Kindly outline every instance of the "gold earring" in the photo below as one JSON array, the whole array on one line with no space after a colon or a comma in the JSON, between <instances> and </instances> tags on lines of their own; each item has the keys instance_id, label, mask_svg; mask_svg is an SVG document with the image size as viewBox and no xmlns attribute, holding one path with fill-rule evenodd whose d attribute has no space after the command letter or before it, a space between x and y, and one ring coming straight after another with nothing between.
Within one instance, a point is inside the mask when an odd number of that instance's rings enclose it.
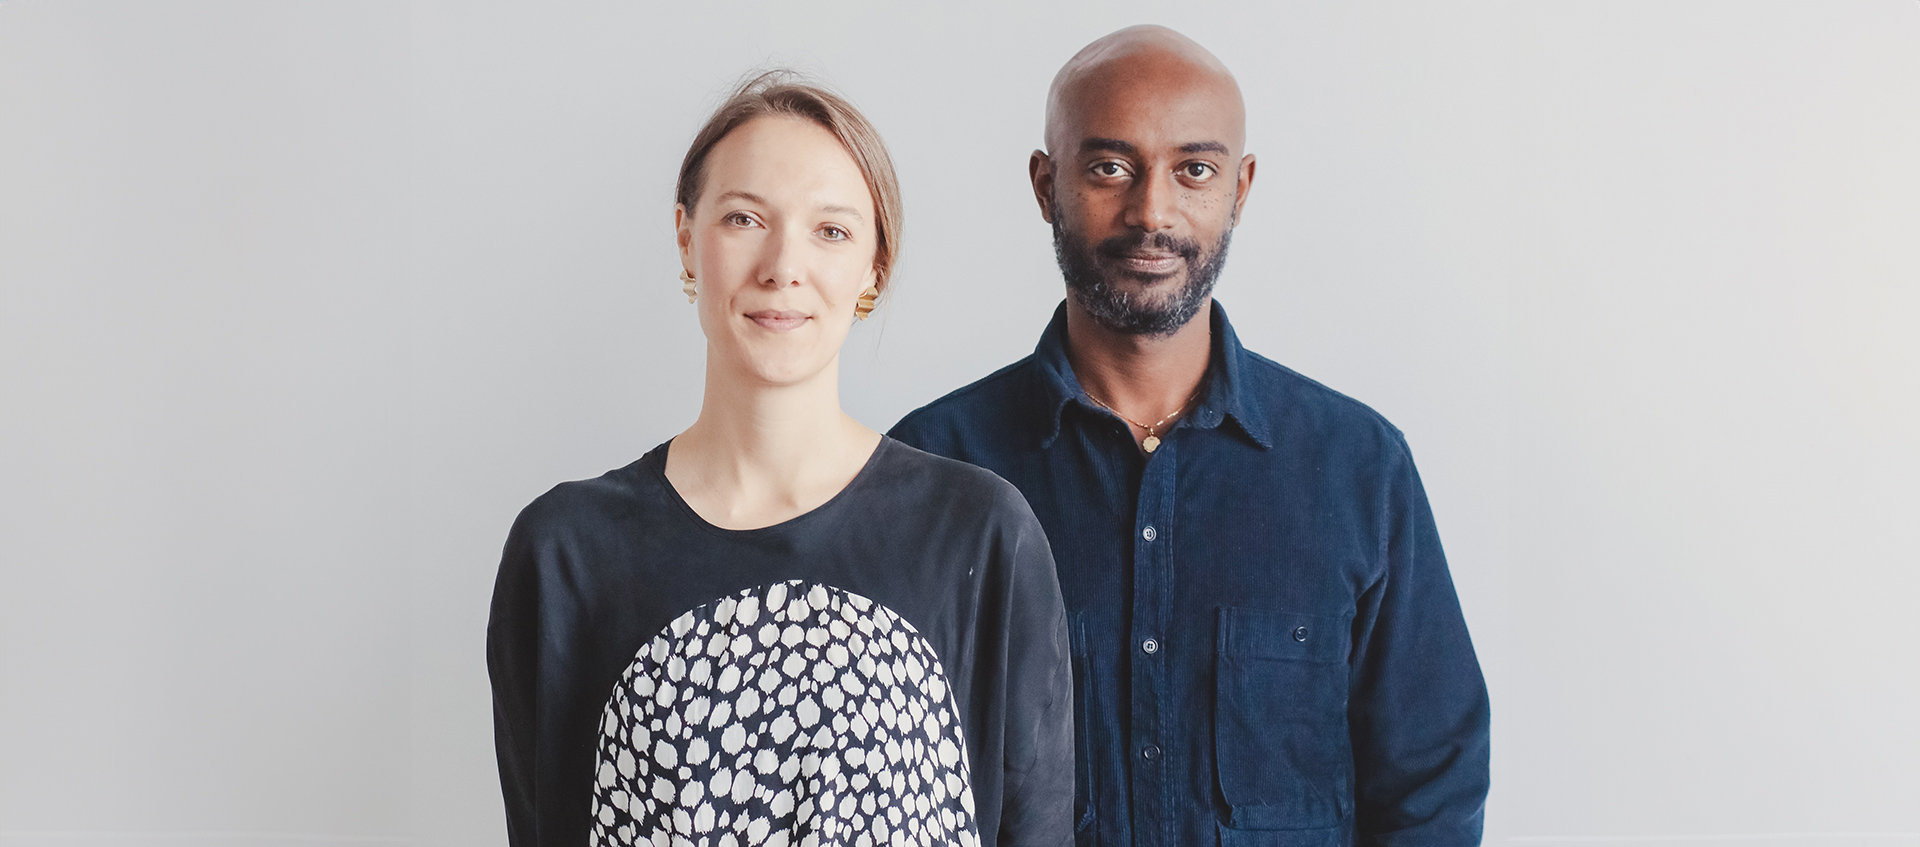
<instances>
[{"instance_id":1,"label":"gold earring","mask_svg":"<svg viewBox=\"0 0 1920 847\"><path fill-rule=\"evenodd\" d=\"M693 277L683 268L678 277L683 281L683 291L688 298L688 303L695 303L697 294L695 277Z\"/></svg>"},{"instance_id":2,"label":"gold earring","mask_svg":"<svg viewBox=\"0 0 1920 847\"><path fill-rule=\"evenodd\" d=\"M874 309L876 305L876 299L880 293L876 286L870 286L862 292L857 300L855 310L856 318L860 320L866 320Z\"/></svg>"}]
</instances>

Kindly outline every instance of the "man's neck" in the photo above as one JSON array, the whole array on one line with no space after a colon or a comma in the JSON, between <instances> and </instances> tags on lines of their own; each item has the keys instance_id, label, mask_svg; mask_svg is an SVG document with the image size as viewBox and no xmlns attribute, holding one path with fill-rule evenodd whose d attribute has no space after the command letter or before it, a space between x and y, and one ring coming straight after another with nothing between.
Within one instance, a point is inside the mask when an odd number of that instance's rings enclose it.
<instances>
[{"instance_id":1,"label":"man's neck","mask_svg":"<svg viewBox=\"0 0 1920 847\"><path fill-rule=\"evenodd\" d=\"M1163 435L1190 407L1189 402L1201 387L1211 354L1210 297L1191 320L1169 336L1135 335L1115 332L1097 323L1070 295L1067 299L1067 354L1077 380L1091 396L1134 424L1154 424L1173 414L1156 428ZM1134 427L1135 438L1145 437L1145 430L1139 426Z\"/></svg>"}]
</instances>

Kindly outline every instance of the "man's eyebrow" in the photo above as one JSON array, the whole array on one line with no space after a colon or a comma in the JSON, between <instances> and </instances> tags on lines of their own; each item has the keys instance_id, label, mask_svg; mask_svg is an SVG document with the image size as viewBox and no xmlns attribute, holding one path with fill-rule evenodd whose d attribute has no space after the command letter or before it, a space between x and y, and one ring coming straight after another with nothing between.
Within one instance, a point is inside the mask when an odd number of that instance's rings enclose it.
<instances>
[{"instance_id":1,"label":"man's eyebrow","mask_svg":"<svg viewBox=\"0 0 1920 847\"><path fill-rule=\"evenodd\" d=\"M1083 140L1080 146L1081 152L1112 152L1127 155L1133 155L1137 153L1137 148L1129 142L1117 139L1100 137L1090 137Z\"/></svg>"},{"instance_id":2,"label":"man's eyebrow","mask_svg":"<svg viewBox=\"0 0 1920 847\"><path fill-rule=\"evenodd\" d=\"M1126 155L1136 155L1139 149L1129 142L1123 140L1103 137L1090 137L1081 142L1081 152L1111 152ZM1215 153L1224 155L1230 152L1224 144L1217 141L1188 142L1179 147L1179 151L1184 154L1203 153Z\"/></svg>"}]
</instances>

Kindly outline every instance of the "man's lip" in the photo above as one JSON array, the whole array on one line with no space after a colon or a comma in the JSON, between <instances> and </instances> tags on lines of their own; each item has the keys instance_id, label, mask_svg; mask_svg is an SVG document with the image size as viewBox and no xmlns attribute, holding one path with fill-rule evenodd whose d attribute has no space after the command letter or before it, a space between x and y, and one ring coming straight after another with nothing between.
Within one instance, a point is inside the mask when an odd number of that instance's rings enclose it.
<instances>
[{"instance_id":1,"label":"man's lip","mask_svg":"<svg viewBox=\"0 0 1920 847\"><path fill-rule=\"evenodd\" d=\"M764 309L747 313L746 317L765 328L777 331L785 331L794 329L804 324L811 317L804 312L785 310Z\"/></svg>"},{"instance_id":2,"label":"man's lip","mask_svg":"<svg viewBox=\"0 0 1920 847\"><path fill-rule=\"evenodd\" d=\"M1145 273L1169 273L1176 269L1178 264L1183 258L1179 253L1134 252L1122 254L1118 257L1122 265L1133 271Z\"/></svg>"}]
</instances>

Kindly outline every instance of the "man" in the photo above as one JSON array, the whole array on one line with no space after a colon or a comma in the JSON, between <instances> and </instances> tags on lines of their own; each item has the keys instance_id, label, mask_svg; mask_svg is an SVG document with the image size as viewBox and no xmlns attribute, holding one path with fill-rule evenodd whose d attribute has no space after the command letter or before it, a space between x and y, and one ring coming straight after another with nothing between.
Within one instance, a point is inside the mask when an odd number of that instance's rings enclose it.
<instances>
[{"instance_id":1,"label":"man","mask_svg":"<svg viewBox=\"0 0 1920 847\"><path fill-rule=\"evenodd\" d=\"M985 466L1019 486L1040 518L1053 548L1069 613L1076 683L1077 821L1080 842L1121 845L1451 845L1479 843L1487 780L1489 703L1416 470L1400 433L1371 409L1242 348L1211 292L1255 175L1255 158L1244 154L1244 107L1236 82L1216 57L1170 29L1135 26L1095 41L1065 65L1049 90L1045 150L1032 153L1029 176L1070 294L1030 356L907 416L891 434L909 444Z\"/></svg>"}]
</instances>

